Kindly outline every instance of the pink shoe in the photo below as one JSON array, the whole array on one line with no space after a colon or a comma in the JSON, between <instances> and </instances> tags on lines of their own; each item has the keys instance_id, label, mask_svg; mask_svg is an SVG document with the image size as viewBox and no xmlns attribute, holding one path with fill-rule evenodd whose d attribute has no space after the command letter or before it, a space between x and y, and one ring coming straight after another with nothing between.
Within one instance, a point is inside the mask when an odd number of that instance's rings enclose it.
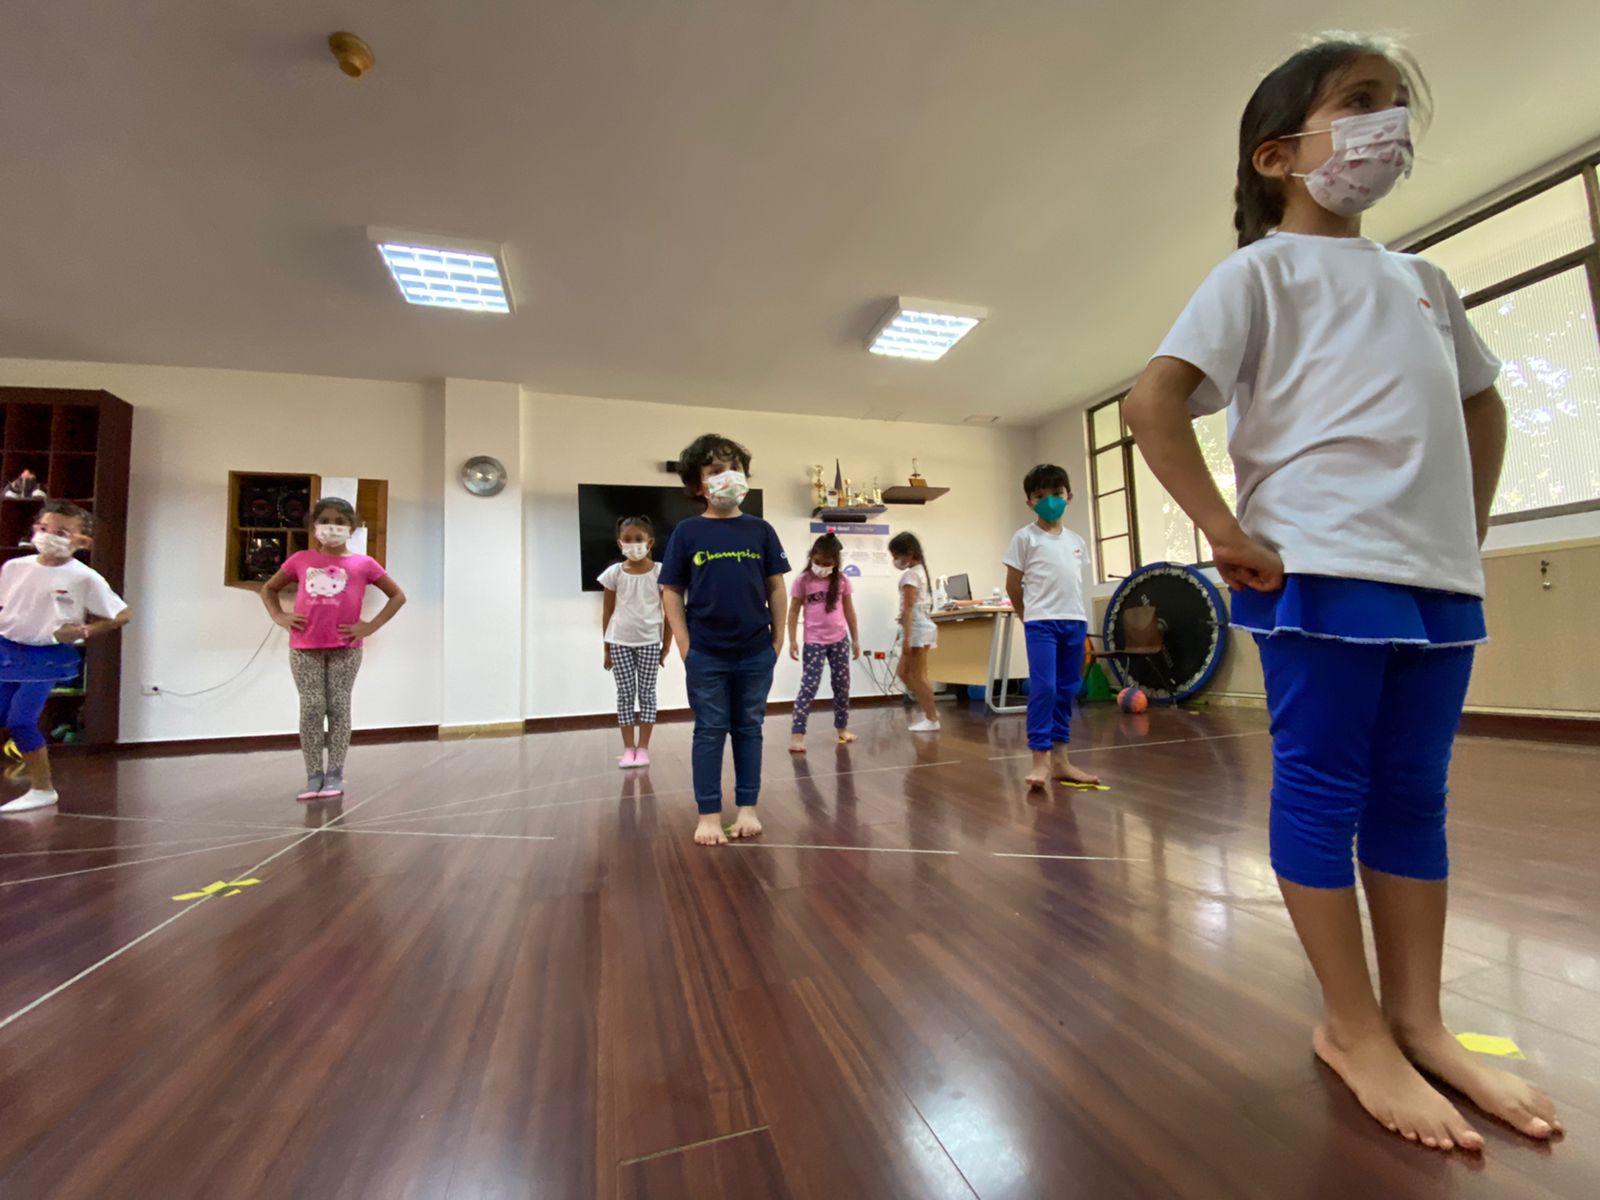
<instances>
[{"instance_id":1,"label":"pink shoe","mask_svg":"<svg viewBox=\"0 0 1600 1200\"><path fill-rule=\"evenodd\" d=\"M643 768L650 766L650 757L647 749L641 748L635 751L634 767Z\"/></svg>"},{"instance_id":2,"label":"pink shoe","mask_svg":"<svg viewBox=\"0 0 1600 1200\"><path fill-rule=\"evenodd\" d=\"M637 751L633 749L627 749L619 760L619 767L623 769L630 769L637 766Z\"/></svg>"}]
</instances>

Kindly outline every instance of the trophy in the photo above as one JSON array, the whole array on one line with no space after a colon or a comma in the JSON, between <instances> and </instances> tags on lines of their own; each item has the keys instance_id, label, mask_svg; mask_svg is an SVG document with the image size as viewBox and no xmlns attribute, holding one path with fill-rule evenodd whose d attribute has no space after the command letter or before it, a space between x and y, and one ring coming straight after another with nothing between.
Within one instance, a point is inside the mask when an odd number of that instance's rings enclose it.
<instances>
[{"instance_id":1,"label":"trophy","mask_svg":"<svg viewBox=\"0 0 1600 1200\"><path fill-rule=\"evenodd\" d=\"M810 475L810 480L814 502L814 508L821 508L827 505L827 488L823 481L823 474L824 468L822 464L815 464L808 468Z\"/></svg>"}]
</instances>

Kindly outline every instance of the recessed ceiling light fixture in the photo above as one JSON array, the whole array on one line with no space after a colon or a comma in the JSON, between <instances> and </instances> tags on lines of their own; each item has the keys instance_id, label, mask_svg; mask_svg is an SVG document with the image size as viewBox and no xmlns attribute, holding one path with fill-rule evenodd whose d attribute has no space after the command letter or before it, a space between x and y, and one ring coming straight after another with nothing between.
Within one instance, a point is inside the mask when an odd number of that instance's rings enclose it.
<instances>
[{"instance_id":1,"label":"recessed ceiling light fixture","mask_svg":"<svg viewBox=\"0 0 1600 1200\"><path fill-rule=\"evenodd\" d=\"M369 227L367 231L405 300L410 304L472 312L503 314L512 312L512 301L499 244L420 234L382 227Z\"/></svg>"},{"instance_id":2,"label":"recessed ceiling light fixture","mask_svg":"<svg viewBox=\"0 0 1600 1200\"><path fill-rule=\"evenodd\" d=\"M936 362L989 314L982 308L899 296L874 330L866 345L869 351L878 355Z\"/></svg>"}]
</instances>

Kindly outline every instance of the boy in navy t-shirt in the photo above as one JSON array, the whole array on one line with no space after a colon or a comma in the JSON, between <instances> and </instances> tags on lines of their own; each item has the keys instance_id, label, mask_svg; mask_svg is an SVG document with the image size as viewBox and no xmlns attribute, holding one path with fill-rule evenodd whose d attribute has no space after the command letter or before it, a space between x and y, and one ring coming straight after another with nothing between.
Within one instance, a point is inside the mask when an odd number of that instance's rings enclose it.
<instances>
[{"instance_id":1,"label":"boy in navy t-shirt","mask_svg":"<svg viewBox=\"0 0 1600 1200\"><path fill-rule=\"evenodd\" d=\"M787 596L783 575L791 569L774 529L765 520L741 513L740 505L748 492L749 451L732 440L709 433L695 440L679 457L679 473L690 495L706 502L706 514L678 523L663 555L661 576L666 616L686 668L688 699L695 718L692 752L693 785L700 816L694 839L699 845L724 845L721 774L725 740L732 734L737 815L731 836L750 839L763 831L754 811L759 795L763 733L762 725L784 628Z\"/></svg>"}]
</instances>

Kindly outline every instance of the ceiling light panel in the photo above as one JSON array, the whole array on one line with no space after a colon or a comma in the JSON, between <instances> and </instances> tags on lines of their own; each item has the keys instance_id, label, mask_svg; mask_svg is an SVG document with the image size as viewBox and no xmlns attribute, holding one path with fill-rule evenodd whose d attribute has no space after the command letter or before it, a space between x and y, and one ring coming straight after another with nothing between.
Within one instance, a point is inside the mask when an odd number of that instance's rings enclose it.
<instances>
[{"instance_id":1,"label":"ceiling light panel","mask_svg":"<svg viewBox=\"0 0 1600 1200\"><path fill-rule=\"evenodd\" d=\"M506 314L512 311L511 298L498 247L490 243L473 243L456 239L407 234L392 230L371 229L368 233L406 302L414 305L482 313Z\"/></svg>"},{"instance_id":2,"label":"ceiling light panel","mask_svg":"<svg viewBox=\"0 0 1600 1200\"><path fill-rule=\"evenodd\" d=\"M873 354L924 361L938 361L988 315L985 309L939 302L900 297L881 321L868 342L868 348Z\"/></svg>"}]
</instances>

